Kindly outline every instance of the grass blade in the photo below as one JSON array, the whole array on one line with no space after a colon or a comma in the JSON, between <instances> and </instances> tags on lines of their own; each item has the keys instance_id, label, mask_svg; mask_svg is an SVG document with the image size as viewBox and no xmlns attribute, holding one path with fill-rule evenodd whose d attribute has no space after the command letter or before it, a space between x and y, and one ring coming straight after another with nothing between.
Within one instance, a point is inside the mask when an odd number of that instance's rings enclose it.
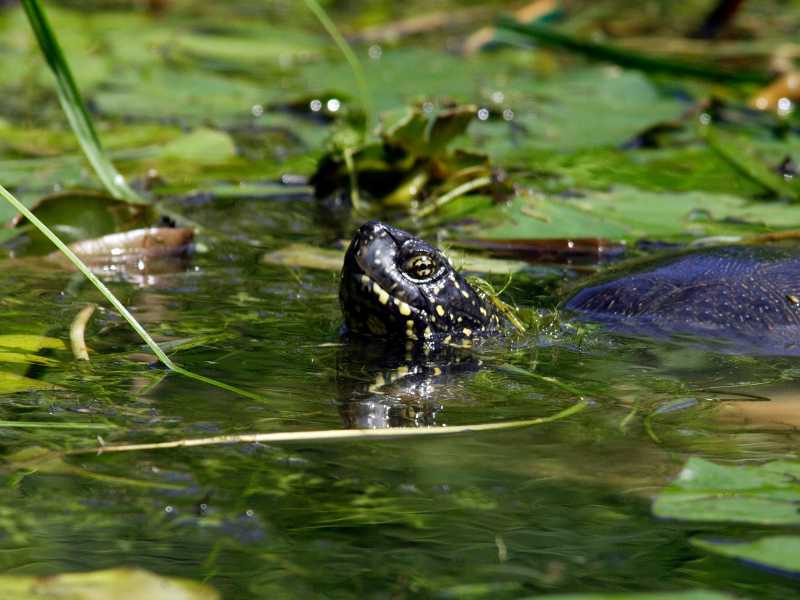
<instances>
[{"instance_id":1,"label":"grass blade","mask_svg":"<svg viewBox=\"0 0 800 600\"><path fill-rule=\"evenodd\" d=\"M127 309L70 248L50 229L4 187L0 184L0 196L10 204L28 220L31 224L54 244L57 248L95 287L128 323L162 363L166 367L172 371L182 375L260 402L265 400L259 395L208 377L194 373L175 364L158 345L144 328Z\"/></svg>"},{"instance_id":2,"label":"grass blade","mask_svg":"<svg viewBox=\"0 0 800 600\"><path fill-rule=\"evenodd\" d=\"M306 7L314 14L338 47L347 61L353 73L359 93L361 102L365 117L364 135L369 133L375 123L374 110L371 97L367 85L362 65L350 46L317 0L305 0Z\"/></svg>"},{"instance_id":3,"label":"grass blade","mask_svg":"<svg viewBox=\"0 0 800 600\"><path fill-rule=\"evenodd\" d=\"M133 203L144 204L150 203L129 187L124 178L116 169L102 148L98 135L88 114L65 57L43 9L38 0L21 0L32 29L36 37L43 55L55 78L58 97L63 110L88 160L103 184L113 197Z\"/></svg>"}]
</instances>

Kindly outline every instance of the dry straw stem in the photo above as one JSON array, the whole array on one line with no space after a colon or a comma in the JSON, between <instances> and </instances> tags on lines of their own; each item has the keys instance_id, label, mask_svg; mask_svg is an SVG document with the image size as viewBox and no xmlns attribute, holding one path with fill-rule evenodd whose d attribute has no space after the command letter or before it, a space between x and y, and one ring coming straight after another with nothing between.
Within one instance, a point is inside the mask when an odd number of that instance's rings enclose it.
<instances>
[{"instance_id":1,"label":"dry straw stem","mask_svg":"<svg viewBox=\"0 0 800 600\"><path fill-rule=\"evenodd\" d=\"M96 305L90 304L82 309L76 316L71 325L70 330L70 337L71 347L73 354L77 360L89 361L90 360L85 340L85 329L88 322L96 309Z\"/></svg>"},{"instance_id":2,"label":"dry straw stem","mask_svg":"<svg viewBox=\"0 0 800 600\"><path fill-rule=\"evenodd\" d=\"M104 445L92 448L79 449L65 452L64 455L140 451L249 443L283 443L339 441L388 440L399 438L441 436L524 428L561 420L584 410L589 403L582 398L569 407L551 416L524 420L469 425L410 428L347 430L332 430L226 435L203 438L185 439L154 443Z\"/></svg>"}]
</instances>

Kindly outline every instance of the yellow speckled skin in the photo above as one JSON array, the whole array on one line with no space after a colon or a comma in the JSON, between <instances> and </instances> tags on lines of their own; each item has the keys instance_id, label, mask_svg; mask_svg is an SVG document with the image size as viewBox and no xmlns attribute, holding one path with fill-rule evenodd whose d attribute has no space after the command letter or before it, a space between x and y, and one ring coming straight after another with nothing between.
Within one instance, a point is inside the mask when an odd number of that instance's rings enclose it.
<instances>
[{"instance_id":1,"label":"yellow speckled skin","mask_svg":"<svg viewBox=\"0 0 800 600\"><path fill-rule=\"evenodd\" d=\"M495 310L482 294L475 291L453 267L441 251L404 231L373 220L359 227L347 251L342 270L339 296L348 333L381 337L396 337L413 342L451 342L469 339L498 329L501 321Z\"/></svg>"}]
</instances>

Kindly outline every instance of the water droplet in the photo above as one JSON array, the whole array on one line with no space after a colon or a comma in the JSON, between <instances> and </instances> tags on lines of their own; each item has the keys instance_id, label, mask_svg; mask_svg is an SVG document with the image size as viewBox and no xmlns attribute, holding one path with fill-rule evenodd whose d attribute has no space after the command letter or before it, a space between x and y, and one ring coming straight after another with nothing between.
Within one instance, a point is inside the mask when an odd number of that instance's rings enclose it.
<instances>
[{"instance_id":1,"label":"water droplet","mask_svg":"<svg viewBox=\"0 0 800 600\"><path fill-rule=\"evenodd\" d=\"M309 103L309 107L312 112L319 112L322 108L322 102L318 99L314 99Z\"/></svg>"},{"instance_id":2,"label":"water droplet","mask_svg":"<svg viewBox=\"0 0 800 600\"><path fill-rule=\"evenodd\" d=\"M326 107L329 112L337 112L341 106L341 102L335 98L331 98L326 102Z\"/></svg>"},{"instance_id":3,"label":"water droplet","mask_svg":"<svg viewBox=\"0 0 800 600\"><path fill-rule=\"evenodd\" d=\"M504 108L502 115L504 120L508 121L512 121L514 118L514 112L510 108L506 108L505 110Z\"/></svg>"},{"instance_id":4,"label":"water droplet","mask_svg":"<svg viewBox=\"0 0 800 600\"><path fill-rule=\"evenodd\" d=\"M793 110L793 104L791 100L787 97L783 97L778 100L777 104L777 108L778 112L781 116L785 116Z\"/></svg>"},{"instance_id":5,"label":"water droplet","mask_svg":"<svg viewBox=\"0 0 800 600\"><path fill-rule=\"evenodd\" d=\"M699 122L703 125L707 125L711 123L711 117L712 116L707 113L703 113L698 116Z\"/></svg>"},{"instance_id":6,"label":"water droplet","mask_svg":"<svg viewBox=\"0 0 800 600\"><path fill-rule=\"evenodd\" d=\"M375 60L379 60L382 56L382 49L380 45L374 44L369 47L368 51L368 55L370 59Z\"/></svg>"},{"instance_id":7,"label":"water droplet","mask_svg":"<svg viewBox=\"0 0 800 600\"><path fill-rule=\"evenodd\" d=\"M491 100L496 104L502 104L505 98L504 93L501 91L496 91L491 94Z\"/></svg>"},{"instance_id":8,"label":"water droplet","mask_svg":"<svg viewBox=\"0 0 800 600\"><path fill-rule=\"evenodd\" d=\"M490 111L486 108L480 108L477 112L477 118L482 121L484 121L488 120L490 115Z\"/></svg>"},{"instance_id":9,"label":"water droplet","mask_svg":"<svg viewBox=\"0 0 800 600\"><path fill-rule=\"evenodd\" d=\"M251 114L255 117L259 117L263 115L264 111L264 109L262 105L258 104L254 104L251 108Z\"/></svg>"}]
</instances>

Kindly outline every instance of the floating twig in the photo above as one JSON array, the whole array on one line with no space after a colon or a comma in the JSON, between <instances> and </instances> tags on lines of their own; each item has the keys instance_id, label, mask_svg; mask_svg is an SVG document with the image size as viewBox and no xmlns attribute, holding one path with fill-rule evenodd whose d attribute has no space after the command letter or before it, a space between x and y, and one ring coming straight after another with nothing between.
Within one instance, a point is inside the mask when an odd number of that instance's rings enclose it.
<instances>
[{"instance_id":1,"label":"floating twig","mask_svg":"<svg viewBox=\"0 0 800 600\"><path fill-rule=\"evenodd\" d=\"M85 329L96 308L96 304L90 304L82 309L76 316L73 321L70 328L70 341L73 354L77 360L90 361L87 347L85 341Z\"/></svg>"},{"instance_id":2,"label":"floating twig","mask_svg":"<svg viewBox=\"0 0 800 600\"><path fill-rule=\"evenodd\" d=\"M452 426L433 426L414 428L362 429L358 430L327 430L269 433L260 433L214 436L203 438L187 438L164 442L133 444L111 444L88 448L65 451L64 455L139 451L248 443L274 443L342 441L355 441L450 435L523 428L557 421L582 411L588 407L588 402L581 397L577 402L553 415L524 420Z\"/></svg>"}]
</instances>

